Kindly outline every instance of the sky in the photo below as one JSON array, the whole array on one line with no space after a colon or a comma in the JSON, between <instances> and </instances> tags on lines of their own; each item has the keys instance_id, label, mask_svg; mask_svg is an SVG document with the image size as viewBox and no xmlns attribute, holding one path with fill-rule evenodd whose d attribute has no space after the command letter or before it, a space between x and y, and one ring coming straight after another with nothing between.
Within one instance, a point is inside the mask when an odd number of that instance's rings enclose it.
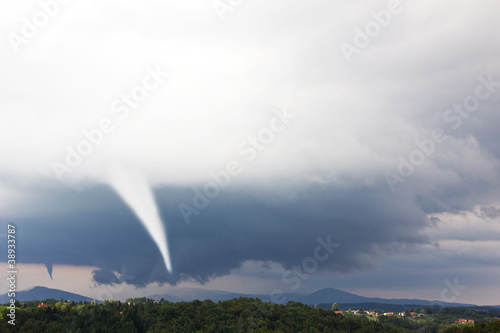
<instances>
[{"instance_id":1,"label":"sky","mask_svg":"<svg viewBox=\"0 0 500 333\"><path fill-rule=\"evenodd\" d=\"M289 292L306 293L329 287L374 297L415 298L499 306L500 242L500 112L500 36L497 23L498 1L432 1L266 1L81 1L43 0L6 3L0 13L0 152L0 246L7 252L7 224L16 225L19 290L41 285L99 298L127 299L190 287L253 293ZM3 255L1 269L8 269Z\"/></svg>"}]
</instances>

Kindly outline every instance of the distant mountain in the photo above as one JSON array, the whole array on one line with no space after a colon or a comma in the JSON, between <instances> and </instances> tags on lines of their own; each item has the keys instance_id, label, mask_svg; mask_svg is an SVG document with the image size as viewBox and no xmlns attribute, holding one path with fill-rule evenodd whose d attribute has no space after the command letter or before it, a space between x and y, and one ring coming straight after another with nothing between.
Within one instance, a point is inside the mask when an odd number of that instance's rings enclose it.
<instances>
[{"instance_id":1,"label":"distant mountain","mask_svg":"<svg viewBox=\"0 0 500 333\"><path fill-rule=\"evenodd\" d=\"M148 298L159 300L163 299L168 301L176 303L177 302L185 301L186 300L167 294L156 294L154 295L148 296Z\"/></svg>"},{"instance_id":2,"label":"distant mountain","mask_svg":"<svg viewBox=\"0 0 500 333\"><path fill-rule=\"evenodd\" d=\"M308 304L315 304L328 303L334 300L333 303L356 303L377 302L382 299L364 297L332 288L325 288L299 298L301 303Z\"/></svg>"},{"instance_id":3,"label":"distant mountain","mask_svg":"<svg viewBox=\"0 0 500 333\"><path fill-rule=\"evenodd\" d=\"M290 301L295 301L310 305L317 305L323 307L330 307L334 303L355 309L361 307L374 309L378 307L383 310L412 308L420 306L437 306L456 307L479 308L478 306L472 304L452 303L414 299L393 299L373 298L365 297L332 288L327 288L319 290L310 294L304 294L286 293L281 295L276 299L271 299L271 294L251 294L235 293L218 290L212 290L192 288L178 288L171 291L167 294L154 294L147 297L158 300L162 298L171 302L190 301L197 299L203 300L209 299L215 302L220 301L243 297L258 298L263 301L272 301L276 303L284 304ZM43 287L35 287L28 290L16 292L16 300L22 301L37 300L41 300L49 298L69 300L77 302L84 301L90 302L94 299L88 297L60 290ZM6 293L0 296L0 304L8 303L10 299ZM500 309L500 306L484 307L485 308L495 308ZM389 305L395 305L391 308Z\"/></svg>"},{"instance_id":4,"label":"distant mountain","mask_svg":"<svg viewBox=\"0 0 500 333\"><path fill-rule=\"evenodd\" d=\"M454 307L467 306L475 306L472 304L452 303L439 301L436 300L432 301L416 299L395 299L373 298L364 297L353 294L332 288L325 288L303 297L297 298L300 302L311 305L315 304L328 303L374 303L391 304L404 305L409 304L423 306L431 306L435 305L440 306Z\"/></svg>"},{"instance_id":5,"label":"distant mountain","mask_svg":"<svg viewBox=\"0 0 500 333\"><path fill-rule=\"evenodd\" d=\"M338 303L340 309L343 310L351 309L356 310L360 308L360 307L366 310L382 310L388 312L402 312L406 310L414 309L423 306L418 304L391 304L377 303L372 302L368 303ZM499 309L494 306L481 306L471 305L453 306L445 305L448 307L465 308L474 310L479 311L498 311ZM320 304L317 306L324 309L331 309L332 303L326 303ZM435 305L428 305L425 307L434 307L438 308L441 306Z\"/></svg>"},{"instance_id":6,"label":"distant mountain","mask_svg":"<svg viewBox=\"0 0 500 333\"><path fill-rule=\"evenodd\" d=\"M86 301L90 302L94 300L91 298L68 292L56 289L52 289L38 286L33 288L23 291L16 292L16 295L15 299L22 302L25 301L37 300L41 300L51 298L58 300L62 298L65 300L76 301L74 302ZM10 302L10 298L7 293L0 296L0 304L4 304Z\"/></svg>"},{"instance_id":7,"label":"distant mountain","mask_svg":"<svg viewBox=\"0 0 500 333\"><path fill-rule=\"evenodd\" d=\"M289 301L295 301L310 305L339 303L337 304L356 304L367 303L388 304L404 306L410 305L414 306L436 306L459 307L474 307L475 305L471 304L453 303L413 299L393 299L373 298L365 297L332 288L327 288L319 290L310 294L299 294L287 293L279 296L279 302L271 299L271 295L267 294L249 294L233 293L224 291L186 288L182 288L171 292L170 294L155 294L148 297L158 300L162 298L173 302L182 301L191 301L195 299L205 300L209 299L216 302L220 300L225 300L242 297L258 298L263 301L273 301L276 303L286 303Z\"/></svg>"},{"instance_id":8,"label":"distant mountain","mask_svg":"<svg viewBox=\"0 0 500 333\"><path fill-rule=\"evenodd\" d=\"M349 310L347 309L357 310L362 307L365 310L382 310L386 312L403 312L403 311L420 307L422 305L412 304L401 305L397 304L388 304L369 302L371 303L338 303L340 310ZM332 305L331 303L326 303L324 304L319 304L318 307L325 309L331 309Z\"/></svg>"},{"instance_id":9,"label":"distant mountain","mask_svg":"<svg viewBox=\"0 0 500 333\"><path fill-rule=\"evenodd\" d=\"M247 294L235 293L218 290L212 290L193 288L179 288L172 291L167 294L156 294L147 297L158 300L162 299L168 300L172 302L185 301L191 301L197 299L202 300L209 299L215 302L237 298L241 297L245 297L258 298L264 301L270 301L270 295L252 294Z\"/></svg>"}]
</instances>

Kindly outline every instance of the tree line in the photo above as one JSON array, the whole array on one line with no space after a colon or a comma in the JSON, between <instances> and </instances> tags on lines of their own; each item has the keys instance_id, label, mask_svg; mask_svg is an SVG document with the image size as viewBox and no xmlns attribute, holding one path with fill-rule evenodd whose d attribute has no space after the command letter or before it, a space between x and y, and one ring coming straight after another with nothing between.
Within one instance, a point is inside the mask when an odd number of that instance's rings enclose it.
<instances>
[{"instance_id":1,"label":"tree line","mask_svg":"<svg viewBox=\"0 0 500 333\"><path fill-rule=\"evenodd\" d=\"M285 306L250 298L244 298L215 302L210 300L172 303L164 300L159 301L143 298L134 298L123 302L110 300L102 303L92 302L68 302L52 299L28 302L22 306L18 303L15 326L9 325L6 320L0 321L0 332L95 332L109 332L140 333L159 332L163 333L176 332L343 332L377 333L382 332L396 333L403 332L432 332L435 326L408 326L390 322L383 323L362 317L343 316L327 309L313 307L297 302L288 302ZM449 333L468 332L500 332L500 321L485 324L450 327ZM6 309L1 310L2 318L6 318ZM36 307L43 302L48 307Z\"/></svg>"}]
</instances>

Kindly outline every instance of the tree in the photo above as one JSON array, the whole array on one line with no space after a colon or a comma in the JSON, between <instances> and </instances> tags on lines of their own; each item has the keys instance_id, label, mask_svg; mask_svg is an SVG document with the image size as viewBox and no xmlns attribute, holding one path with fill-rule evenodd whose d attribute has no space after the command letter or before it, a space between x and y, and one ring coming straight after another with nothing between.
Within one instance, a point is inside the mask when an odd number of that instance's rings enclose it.
<instances>
[{"instance_id":1,"label":"tree","mask_svg":"<svg viewBox=\"0 0 500 333\"><path fill-rule=\"evenodd\" d=\"M363 308L361 306L358 311L359 314L364 314L365 312Z\"/></svg>"},{"instance_id":2,"label":"tree","mask_svg":"<svg viewBox=\"0 0 500 333\"><path fill-rule=\"evenodd\" d=\"M333 303L332 306L331 310L334 311L339 311L339 305L337 303Z\"/></svg>"},{"instance_id":3,"label":"tree","mask_svg":"<svg viewBox=\"0 0 500 333\"><path fill-rule=\"evenodd\" d=\"M233 332L238 331L271 332L325 332L325 327L332 327L339 332L388 333L399 333L405 331L397 327L384 326L380 323L353 316L338 317L320 306L310 306L297 302L290 302L286 305L279 305L248 298L242 298L214 303L209 300L204 301L180 302L175 303L166 301L159 305L148 302L133 304L115 302L78 304L78 303L63 305L61 312L58 308L60 301L54 309L46 308L40 309L34 304L19 312L19 316L16 315L16 328L10 331L6 320L0 321L0 332L44 332L53 333L74 331L79 328L86 332L191 332ZM0 310L0 316L6 318L7 308ZM500 332L496 326L493 332Z\"/></svg>"}]
</instances>

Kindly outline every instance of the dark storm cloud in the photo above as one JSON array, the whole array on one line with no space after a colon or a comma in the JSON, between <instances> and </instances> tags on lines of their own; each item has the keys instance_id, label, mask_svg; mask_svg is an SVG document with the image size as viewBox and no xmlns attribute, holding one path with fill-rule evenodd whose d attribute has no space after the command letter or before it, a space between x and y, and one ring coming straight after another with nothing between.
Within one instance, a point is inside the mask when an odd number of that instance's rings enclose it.
<instances>
[{"instance_id":1,"label":"dark storm cloud","mask_svg":"<svg viewBox=\"0 0 500 333\"><path fill-rule=\"evenodd\" d=\"M6 52L0 82L3 91L0 178L0 214L5 214L19 227L20 263L94 265L96 283L127 282L141 287L152 281L174 283L182 279L204 280L226 274L246 260L275 261L289 269L313 254L319 236L340 244L328 260L319 264L319 270L347 273L375 268L385 255L414 252L421 244L435 243L423 233L427 225L442 226L445 218L429 218L429 214L469 211L476 205L497 206L500 195L499 88L456 128L442 118L445 112L474 92L480 75L500 82L498 34L492 33L497 25L498 2L486 1L483 7L469 1L405 3L405 10L348 64L337 46L343 42L352 43L356 29L372 20L371 11L386 8L387 0L343 4L322 1L293 3L282 1L238 8L225 26L209 6L183 2L146 7L134 1L115 1L113 5L90 1L79 3L80 8L65 18L72 24L61 26L25 48L22 58ZM114 115L109 104L142 80L142 64L157 62L173 70L172 80L149 98L132 119L98 148L73 175L80 190L63 183L54 188L51 161L65 159L66 145L75 146L83 137L79 134L94 127L101 118ZM241 176L186 225L176 206L192 201L191 187L208 180L208 172L228 162L240 142L269 124L271 104L286 104L300 116ZM125 203L107 185L109 165L129 163L150 180L167 229L174 271L168 275L156 245ZM433 128L443 128L448 138L392 193L382 176L385 171L397 172L399 155L406 158L417 148L414 139L423 140ZM444 262L457 266L494 265L495 256L485 255L482 262L473 257L430 256L421 265L424 276ZM471 233L476 225L465 225L464 232L449 233L457 240L477 240L487 232ZM17 28L19 16L4 10L3 15ZM482 210L483 217L498 217L498 208ZM389 276L399 268L395 264L379 275ZM98 19L89 22L88 12Z\"/></svg>"},{"instance_id":2,"label":"dark storm cloud","mask_svg":"<svg viewBox=\"0 0 500 333\"><path fill-rule=\"evenodd\" d=\"M59 206L61 216L53 209L50 217L14 219L20 226L30 225L23 230L23 252L20 258L24 262L81 265L93 265L99 268L93 276L98 283L120 282L115 273L125 274L126 283L142 286L154 281L175 283L181 279L192 278L202 282L214 277L227 274L246 260L275 261L287 268L301 264L304 259L313 255L319 237L340 245L326 262L321 263L319 270L347 273L376 267L379 257L385 254L406 252L418 245L428 243L428 239L418 231L427 225L424 212L407 200L395 197L381 183L379 187L365 187L337 188L333 186L311 186L293 189L278 188L274 191L228 190L217 198L187 226L176 207L180 202L191 200L193 193L191 189L165 188L155 191L164 221L168 221L168 230L174 269L173 275L167 274L158 250L140 223L126 207L106 188L71 191L64 190L46 198L40 205ZM78 200L82 205L70 213L64 211L64 206Z\"/></svg>"},{"instance_id":3,"label":"dark storm cloud","mask_svg":"<svg viewBox=\"0 0 500 333\"><path fill-rule=\"evenodd\" d=\"M481 209L481 210L478 214L479 217L484 218L499 218L500 216L500 208L498 207L485 207Z\"/></svg>"}]
</instances>

